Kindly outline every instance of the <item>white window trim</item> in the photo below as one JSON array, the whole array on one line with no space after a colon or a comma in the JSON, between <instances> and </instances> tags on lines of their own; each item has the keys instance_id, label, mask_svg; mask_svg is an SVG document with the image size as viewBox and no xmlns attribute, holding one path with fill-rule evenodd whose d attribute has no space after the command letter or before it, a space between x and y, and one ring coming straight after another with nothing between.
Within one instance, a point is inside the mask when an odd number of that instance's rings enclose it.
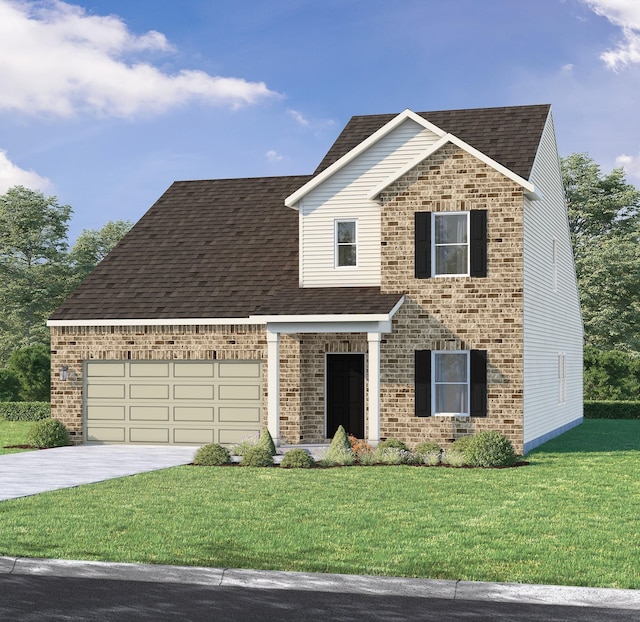
<instances>
[{"instance_id":1,"label":"white window trim","mask_svg":"<svg viewBox=\"0 0 640 622\"><path fill-rule=\"evenodd\" d=\"M431 226L432 236L431 247L431 269L432 277L437 278L468 276L470 275L470 220L469 211L449 211L445 212L431 212ZM436 217L440 215L466 215L467 223L467 240L466 244L467 248L467 264L465 273L448 274L440 274L436 272L436 224L435 226ZM456 244L456 246L460 246L463 244Z\"/></svg>"},{"instance_id":2,"label":"white window trim","mask_svg":"<svg viewBox=\"0 0 640 622\"><path fill-rule=\"evenodd\" d=\"M558 404L565 404L567 396L567 386L566 363L566 353L558 353L557 362L558 360L558 367L557 371L558 375Z\"/></svg>"},{"instance_id":3,"label":"white window trim","mask_svg":"<svg viewBox=\"0 0 640 622\"><path fill-rule=\"evenodd\" d=\"M470 417L470 403L471 381L470 375L471 371L470 366L470 350L433 350L431 354L431 411L434 416L459 416ZM467 366L467 384L466 413L462 413L436 412L436 382L435 380L436 366L435 359L437 354L466 354ZM446 383L437 383L441 385ZM458 385L463 383L454 383Z\"/></svg>"},{"instance_id":4,"label":"white window trim","mask_svg":"<svg viewBox=\"0 0 640 622\"><path fill-rule=\"evenodd\" d=\"M552 240L551 256L552 280L552 290L554 293L558 291L558 279L557 250L557 246L558 240L554 237Z\"/></svg>"},{"instance_id":5,"label":"white window trim","mask_svg":"<svg viewBox=\"0 0 640 622\"><path fill-rule=\"evenodd\" d=\"M358 267L358 219L354 218L340 218L334 220L334 268L341 270L352 270ZM339 223L351 223L351 222L355 224L355 240L353 244L355 247L356 261L355 265L349 265L343 266L339 265L339 248L340 244L338 242L338 227Z\"/></svg>"}]
</instances>

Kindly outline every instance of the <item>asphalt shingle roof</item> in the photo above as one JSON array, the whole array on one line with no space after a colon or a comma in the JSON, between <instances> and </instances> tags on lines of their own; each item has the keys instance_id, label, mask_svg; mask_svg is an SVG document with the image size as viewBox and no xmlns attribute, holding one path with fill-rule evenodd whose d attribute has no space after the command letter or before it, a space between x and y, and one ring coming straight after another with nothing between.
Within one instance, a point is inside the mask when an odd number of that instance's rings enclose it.
<instances>
[{"instance_id":1,"label":"asphalt shingle roof","mask_svg":"<svg viewBox=\"0 0 640 622\"><path fill-rule=\"evenodd\" d=\"M54 320L221 318L243 318L252 315L279 315L388 313L400 299L400 295L381 294L377 287L300 289L298 285L298 212L284 206L284 199L310 180L312 176L289 176L175 182L113 250L50 317ZM438 127L453 134L523 177L528 179L549 110L549 105L418 113ZM322 171L394 117L390 114L352 117L315 172Z\"/></svg>"}]
</instances>

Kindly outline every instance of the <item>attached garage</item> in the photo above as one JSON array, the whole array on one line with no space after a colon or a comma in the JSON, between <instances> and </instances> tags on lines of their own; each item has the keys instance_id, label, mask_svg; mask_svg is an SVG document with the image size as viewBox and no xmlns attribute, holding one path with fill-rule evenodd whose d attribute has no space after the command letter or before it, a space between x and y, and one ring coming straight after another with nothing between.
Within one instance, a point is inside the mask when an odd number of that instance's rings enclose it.
<instances>
[{"instance_id":1,"label":"attached garage","mask_svg":"<svg viewBox=\"0 0 640 622\"><path fill-rule=\"evenodd\" d=\"M85 441L108 443L171 444L204 444L214 442L225 444L232 444L261 431L263 411L262 369L260 361L235 361L89 361L85 363L84 384L84 419Z\"/></svg>"}]
</instances>

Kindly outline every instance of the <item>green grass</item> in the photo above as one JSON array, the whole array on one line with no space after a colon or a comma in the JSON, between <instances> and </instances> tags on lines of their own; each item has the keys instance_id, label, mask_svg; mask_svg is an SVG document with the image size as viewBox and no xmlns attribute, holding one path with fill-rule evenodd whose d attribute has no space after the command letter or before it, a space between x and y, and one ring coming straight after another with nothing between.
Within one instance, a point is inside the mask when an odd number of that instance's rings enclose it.
<instances>
[{"instance_id":1,"label":"green grass","mask_svg":"<svg viewBox=\"0 0 640 622\"><path fill-rule=\"evenodd\" d=\"M0 420L0 455L20 452L26 450L17 448L5 449L6 446L26 444L26 438L28 431L33 424L33 421L10 421Z\"/></svg>"},{"instance_id":2,"label":"green grass","mask_svg":"<svg viewBox=\"0 0 640 622\"><path fill-rule=\"evenodd\" d=\"M510 470L396 467L359 467L313 470L182 467L0 503L0 555L43 557L263 569L410 576L451 579L640 588L640 556L637 549L640 488L640 421L589 421L529 454L530 466Z\"/></svg>"}]
</instances>

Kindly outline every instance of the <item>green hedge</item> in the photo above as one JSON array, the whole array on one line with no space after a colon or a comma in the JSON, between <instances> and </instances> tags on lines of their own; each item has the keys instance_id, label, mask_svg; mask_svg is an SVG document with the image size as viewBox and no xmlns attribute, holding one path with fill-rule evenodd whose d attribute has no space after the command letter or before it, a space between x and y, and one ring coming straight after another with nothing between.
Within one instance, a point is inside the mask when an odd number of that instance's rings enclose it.
<instances>
[{"instance_id":1,"label":"green hedge","mask_svg":"<svg viewBox=\"0 0 640 622\"><path fill-rule=\"evenodd\" d=\"M584 401L584 419L640 419L640 401Z\"/></svg>"},{"instance_id":2,"label":"green hedge","mask_svg":"<svg viewBox=\"0 0 640 622\"><path fill-rule=\"evenodd\" d=\"M51 417L50 402L0 402L0 420L17 421L36 421L49 418Z\"/></svg>"}]
</instances>

